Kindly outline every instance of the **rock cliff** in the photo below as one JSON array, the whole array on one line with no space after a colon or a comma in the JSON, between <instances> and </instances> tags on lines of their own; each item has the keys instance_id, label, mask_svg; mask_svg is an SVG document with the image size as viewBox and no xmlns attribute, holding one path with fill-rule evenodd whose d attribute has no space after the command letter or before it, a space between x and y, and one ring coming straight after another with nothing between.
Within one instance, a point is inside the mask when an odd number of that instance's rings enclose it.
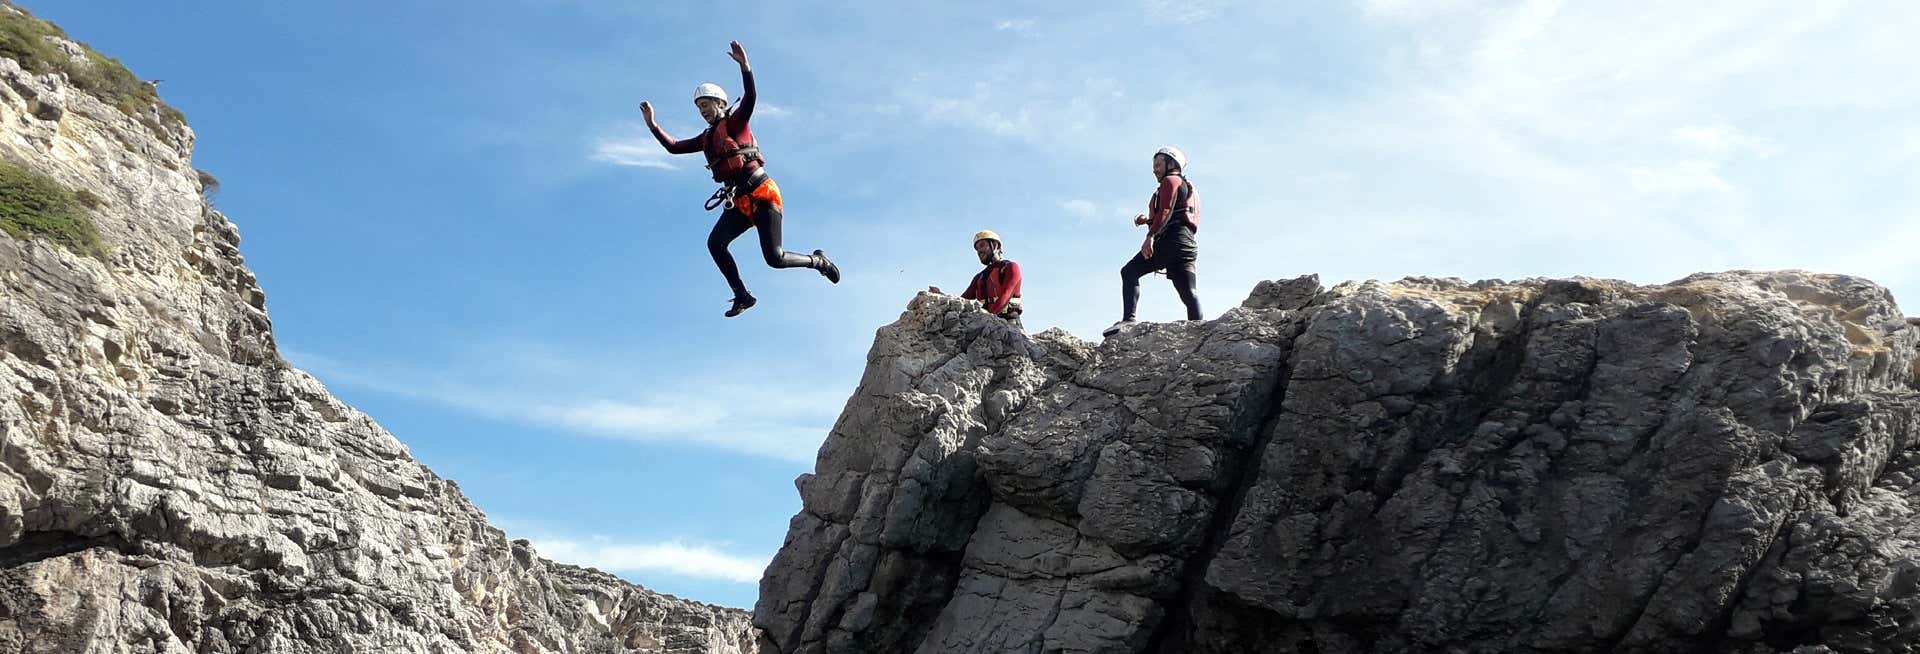
<instances>
[{"instance_id":1,"label":"rock cliff","mask_svg":"<svg viewBox=\"0 0 1920 654\"><path fill-rule=\"evenodd\" d=\"M754 617L767 652L1882 652L1920 649L1920 388L1915 387L1920 338L1883 289L1858 278L1795 272L1726 272L1647 287L1593 279L1465 282L1440 278L1321 286L1314 277L1262 284L1243 305L1212 321L1137 325L1095 346L1054 330L1029 337L960 300L924 294L876 337L862 381L799 489L805 505L764 579Z\"/></svg>"},{"instance_id":2,"label":"rock cliff","mask_svg":"<svg viewBox=\"0 0 1920 654\"><path fill-rule=\"evenodd\" d=\"M54 63L0 56L0 155L14 172L49 180L83 208L99 248L71 248L28 232L0 235L0 651L25 653L638 652L729 654L754 651L746 613L655 594L601 572L542 561L524 541L510 541L450 483L415 462L402 443L279 358L262 293L240 255L238 229L201 197L208 178L191 165L193 134L171 109L75 82L108 78L98 66L118 66L10 5L0 4L10 35L28 34L34 47L69 59Z\"/></svg>"}]
</instances>

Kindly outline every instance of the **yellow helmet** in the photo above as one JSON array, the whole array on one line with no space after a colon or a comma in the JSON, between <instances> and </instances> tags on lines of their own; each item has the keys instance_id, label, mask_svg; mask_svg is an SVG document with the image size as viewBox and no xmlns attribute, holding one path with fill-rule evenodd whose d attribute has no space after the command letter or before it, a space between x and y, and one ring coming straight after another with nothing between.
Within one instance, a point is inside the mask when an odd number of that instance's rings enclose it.
<instances>
[{"instance_id":1,"label":"yellow helmet","mask_svg":"<svg viewBox=\"0 0 1920 654\"><path fill-rule=\"evenodd\" d=\"M1004 243L997 233L991 230L982 230L975 234L972 242L977 244L980 240L992 240L998 243Z\"/></svg>"}]
</instances>

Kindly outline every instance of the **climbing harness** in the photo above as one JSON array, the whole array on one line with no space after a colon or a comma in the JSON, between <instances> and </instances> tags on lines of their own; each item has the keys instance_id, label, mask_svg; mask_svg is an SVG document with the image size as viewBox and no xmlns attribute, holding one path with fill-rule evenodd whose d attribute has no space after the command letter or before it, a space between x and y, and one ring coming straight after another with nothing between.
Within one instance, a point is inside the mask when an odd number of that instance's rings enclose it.
<instances>
[{"instance_id":1,"label":"climbing harness","mask_svg":"<svg viewBox=\"0 0 1920 654\"><path fill-rule=\"evenodd\" d=\"M735 208L736 204L734 199L742 195L750 194L766 181L770 177L764 168L756 168L745 180L734 182L725 182L708 198L705 204L705 210L710 211L720 208L731 210Z\"/></svg>"}]
</instances>

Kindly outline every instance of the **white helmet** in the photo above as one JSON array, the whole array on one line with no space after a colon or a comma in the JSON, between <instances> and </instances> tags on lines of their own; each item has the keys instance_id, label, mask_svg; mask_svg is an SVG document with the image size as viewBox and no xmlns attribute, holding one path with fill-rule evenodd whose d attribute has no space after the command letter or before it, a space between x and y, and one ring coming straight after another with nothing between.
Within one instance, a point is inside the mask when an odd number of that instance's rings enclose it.
<instances>
[{"instance_id":1,"label":"white helmet","mask_svg":"<svg viewBox=\"0 0 1920 654\"><path fill-rule=\"evenodd\" d=\"M702 98L713 98L719 101L723 105L728 103L729 99L724 89L719 85L712 83L702 83L696 89L694 96L696 101Z\"/></svg>"},{"instance_id":2,"label":"white helmet","mask_svg":"<svg viewBox=\"0 0 1920 654\"><path fill-rule=\"evenodd\" d=\"M1179 169L1183 171L1187 165L1187 159L1185 154L1179 148L1172 146L1166 146L1156 151L1156 155L1167 155Z\"/></svg>"}]
</instances>

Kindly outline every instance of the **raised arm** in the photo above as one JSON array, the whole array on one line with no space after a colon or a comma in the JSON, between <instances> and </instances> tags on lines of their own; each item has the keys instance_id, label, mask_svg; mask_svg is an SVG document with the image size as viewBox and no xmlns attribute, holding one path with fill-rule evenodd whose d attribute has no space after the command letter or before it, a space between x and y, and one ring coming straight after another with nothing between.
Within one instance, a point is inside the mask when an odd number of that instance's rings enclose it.
<instances>
[{"instance_id":1,"label":"raised arm","mask_svg":"<svg viewBox=\"0 0 1920 654\"><path fill-rule=\"evenodd\" d=\"M687 154L702 151L698 136L683 140L675 140L660 127L655 121L652 108L649 102L643 101L640 106L645 122L652 133L667 152L674 154Z\"/></svg>"},{"instance_id":2,"label":"raised arm","mask_svg":"<svg viewBox=\"0 0 1920 654\"><path fill-rule=\"evenodd\" d=\"M756 103L757 97L753 74L746 53L738 41L731 41L729 56L739 64L743 85L743 92L737 107L729 114L730 126L737 130L745 126L750 118Z\"/></svg>"}]
</instances>

